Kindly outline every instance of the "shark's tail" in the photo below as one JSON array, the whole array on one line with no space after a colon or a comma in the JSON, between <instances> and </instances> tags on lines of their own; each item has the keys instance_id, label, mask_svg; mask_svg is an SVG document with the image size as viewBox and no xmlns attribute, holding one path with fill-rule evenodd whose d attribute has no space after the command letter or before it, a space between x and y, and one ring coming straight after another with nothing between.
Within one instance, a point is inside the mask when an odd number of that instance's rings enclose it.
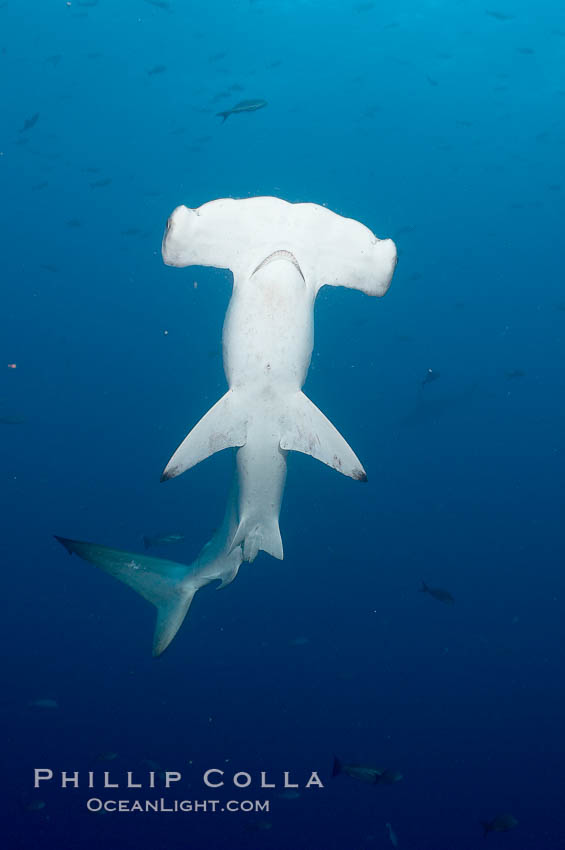
<instances>
[{"instance_id":1,"label":"shark's tail","mask_svg":"<svg viewBox=\"0 0 565 850\"><path fill-rule=\"evenodd\" d=\"M126 552L91 543L71 540L56 536L57 540L65 547L70 554L76 554L81 558L92 563L132 588L157 608L157 614L153 642L153 656L159 656L168 647L184 620L196 591L207 582L199 582L188 578L191 569L185 565L149 556Z\"/></svg>"},{"instance_id":2,"label":"shark's tail","mask_svg":"<svg viewBox=\"0 0 565 850\"><path fill-rule=\"evenodd\" d=\"M227 119L231 113L230 109L227 111L223 111L216 114L218 117L222 117L223 119L222 123L224 123Z\"/></svg>"}]
</instances>

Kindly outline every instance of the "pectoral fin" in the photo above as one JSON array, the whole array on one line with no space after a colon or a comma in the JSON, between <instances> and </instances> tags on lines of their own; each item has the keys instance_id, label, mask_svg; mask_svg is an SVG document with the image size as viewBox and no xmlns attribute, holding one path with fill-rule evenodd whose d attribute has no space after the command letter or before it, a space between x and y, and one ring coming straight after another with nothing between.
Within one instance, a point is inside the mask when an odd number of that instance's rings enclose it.
<instances>
[{"instance_id":1,"label":"pectoral fin","mask_svg":"<svg viewBox=\"0 0 565 850\"><path fill-rule=\"evenodd\" d=\"M280 448L289 451L297 451L308 454L349 477L366 482L367 476L359 460L351 448L334 426L325 416L302 392L298 393L288 414L287 427L280 440Z\"/></svg>"},{"instance_id":2,"label":"pectoral fin","mask_svg":"<svg viewBox=\"0 0 565 850\"><path fill-rule=\"evenodd\" d=\"M189 433L173 455L161 476L161 481L175 477L194 466L211 455L226 448L243 446L246 441L246 421L245 412L238 403L237 397L233 390L229 391L212 407Z\"/></svg>"}]
</instances>

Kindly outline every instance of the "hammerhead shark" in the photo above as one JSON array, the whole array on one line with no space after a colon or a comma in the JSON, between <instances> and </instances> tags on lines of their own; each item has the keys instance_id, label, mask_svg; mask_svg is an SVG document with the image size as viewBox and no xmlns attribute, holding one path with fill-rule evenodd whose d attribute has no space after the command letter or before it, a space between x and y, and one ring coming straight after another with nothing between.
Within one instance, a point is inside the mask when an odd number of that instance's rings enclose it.
<instances>
[{"instance_id":1,"label":"hammerhead shark","mask_svg":"<svg viewBox=\"0 0 565 850\"><path fill-rule=\"evenodd\" d=\"M383 296L388 289L396 264L396 248L391 239L379 240L363 225L315 204L292 204L274 197L259 197L241 200L227 199L212 201L195 210L179 205L169 218L162 248L164 263L178 267L197 265L231 269L235 280L223 328L223 352L228 391L193 428L165 467L161 480L173 478L221 449L236 448L239 523L230 548L243 544L243 560L252 562L260 549L282 560L283 549L279 526L279 516L286 475L286 459L289 451L305 452L355 480L367 481L366 473L355 453L323 413L301 391L309 368L313 346L313 316L315 297L324 284L358 289L370 295Z\"/></svg>"},{"instance_id":2,"label":"hammerhead shark","mask_svg":"<svg viewBox=\"0 0 565 850\"><path fill-rule=\"evenodd\" d=\"M161 480L172 479L220 450L231 448L235 453L235 471L222 525L191 566L58 537L67 550L95 564L133 588L158 608L153 655L162 653L179 629L197 589L217 579L223 587L235 578L242 561L253 561L261 549L280 560L283 556L279 517L286 476L286 461L289 450L308 454L356 481L368 480L361 462L340 433L302 391L312 356L314 301L322 285L349 287L377 297L387 292L398 258L393 240L379 240L367 227L316 204L292 204L272 196L243 199L219 199L193 210L179 205L169 218L162 246L163 262L176 268L195 265L229 269L233 272L233 290L223 326L223 358L228 390L192 429L166 465Z\"/></svg>"}]
</instances>

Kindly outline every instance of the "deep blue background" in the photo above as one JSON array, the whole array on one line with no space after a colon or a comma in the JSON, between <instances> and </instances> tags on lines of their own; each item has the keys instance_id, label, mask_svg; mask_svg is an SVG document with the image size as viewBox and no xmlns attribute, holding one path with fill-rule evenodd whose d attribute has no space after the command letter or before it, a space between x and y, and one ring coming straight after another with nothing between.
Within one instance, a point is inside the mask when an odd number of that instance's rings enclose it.
<instances>
[{"instance_id":1,"label":"deep blue background","mask_svg":"<svg viewBox=\"0 0 565 850\"><path fill-rule=\"evenodd\" d=\"M393 3L171 0L168 10L141 0L78 2L8 0L0 5L0 230L2 241L0 329L0 416L24 416L23 425L1 425L2 700L0 707L5 748L3 845L24 848L306 848L387 848L389 820L406 850L462 850L483 845L479 821L510 810L520 823L515 832L488 836L489 846L557 850L565 845L563 762L565 756L563 658L564 371L563 204L565 18L558 0L463 0L397 0ZM214 457L175 481L160 486L159 473L188 430L225 390L219 342L231 284L229 272L195 268L180 272L162 266L159 239L174 206L258 194L322 203L397 241L400 259L390 292L381 302L348 290L323 289L316 305L316 346L306 392L344 434L368 470L369 484L362 487L304 456L292 456L281 520L285 562L262 555L226 591L198 593L185 626L161 660L150 659L153 610L129 590L62 551L52 533L140 551L142 535L171 530L186 533L186 543L158 551L165 557L190 561L220 520L231 471L227 453ZM84 791L32 790L32 768L138 770L146 757L191 779L175 796L203 799L199 768L216 767L323 774L327 787L288 801L275 797L270 815L87 815ZM402 783L381 789L329 775L333 754L404 771ZM220 121L214 114L244 97L268 99L268 109ZM421 579L452 591L457 603L449 608L418 592ZM60 704L56 710L29 707L29 700L49 697ZM422 387L427 368L440 371L440 380ZM111 765L95 761L105 750L120 753ZM40 812L27 809L37 796L47 804ZM19 132L35 112L36 126Z\"/></svg>"}]
</instances>

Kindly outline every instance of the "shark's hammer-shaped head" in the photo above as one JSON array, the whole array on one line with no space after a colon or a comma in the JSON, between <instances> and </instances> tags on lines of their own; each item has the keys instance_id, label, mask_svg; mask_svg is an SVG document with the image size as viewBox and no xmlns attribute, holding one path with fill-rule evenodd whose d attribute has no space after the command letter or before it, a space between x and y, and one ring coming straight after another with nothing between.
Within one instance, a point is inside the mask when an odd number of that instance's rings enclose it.
<instances>
[{"instance_id":1,"label":"shark's hammer-shaped head","mask_svg":"<svg viewBox=\"0 0 565 850\"><path fill-rule=\"evenodd\" d=\"M382 296L388 290L397 261L396 247L391 239L379 240L369 229L357 221L343 217L317 204L292 204L274 197L259 197L239 200L221 199L207 203L197 209L180 206L174 210L168 221L162 247L163 260L168 265L179 267L199 265L230 269L236 275L253 276L266 260L285 259L294 263L304 279L316 291L323 285L343 286L360 290L370 295Z\"/></svg>"}]
</instances>

